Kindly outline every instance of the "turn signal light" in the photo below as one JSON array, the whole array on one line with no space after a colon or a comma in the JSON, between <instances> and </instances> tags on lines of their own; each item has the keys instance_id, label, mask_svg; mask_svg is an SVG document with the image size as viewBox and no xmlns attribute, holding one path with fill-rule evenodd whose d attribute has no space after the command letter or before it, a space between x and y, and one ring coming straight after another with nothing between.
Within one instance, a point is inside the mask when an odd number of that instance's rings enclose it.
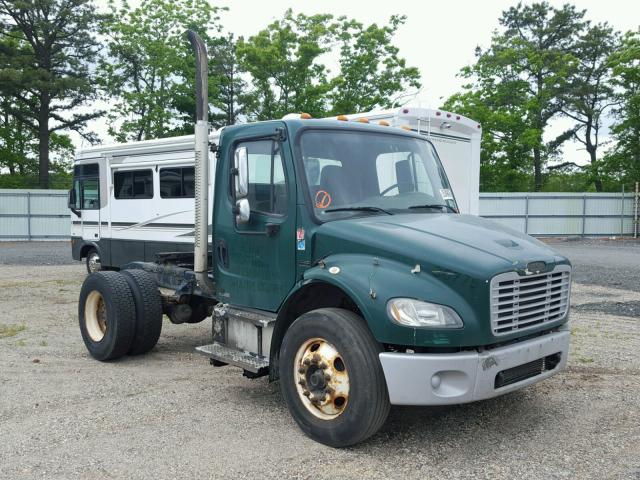
<instances>
[{"instance_id":1,"label":"turn signal light","mask_svg":"<svg viewBox=\"0 0 640 480\"><path fill-rule=\"evenodd\" d=\"M405 129L403 130L411 131L411 127L408 125L403 125L399 128Z\"/></svg>"},{"instance_id":2,"label":"turn signal light","mask_svg":"<svg viewBox=\"0 0 640 480\"><path fill-rule=\"evenodd\" d=\"M344 115L338 115L336 118L337 120L342 121L348 121L348 118Z\"/></svg>"},{"instance_id":3,"label":"turn signal light","mask_svg":"<svg viewBox=\"0 0 640 480\"><path fill-rule=\"evenodd\" d=\"M369 123L369 120L366 118L358 118L356 121L360 123Z\"/></svg>"},{"instance_id":4,"label":"turn signal light","mask_svg":"<svg viewBox=\"0 0 640 480\"><path fill-rule=\"evenodd\" d=\"M301 112L300 114L300 118L303 119L311 119L313 118L310 114L305 112Z\"/></svg>"},{"instance_id":5,"label":"turn signal light","mask_svg":"<svg viewBox=\"0 0 640 480\"><path fill-rule=\"evenodd\" d=\"M390 126L389 122L388 122L384 120L380 120L378 123L379 125L384 126Z\"/></svg>"}]
</instances>

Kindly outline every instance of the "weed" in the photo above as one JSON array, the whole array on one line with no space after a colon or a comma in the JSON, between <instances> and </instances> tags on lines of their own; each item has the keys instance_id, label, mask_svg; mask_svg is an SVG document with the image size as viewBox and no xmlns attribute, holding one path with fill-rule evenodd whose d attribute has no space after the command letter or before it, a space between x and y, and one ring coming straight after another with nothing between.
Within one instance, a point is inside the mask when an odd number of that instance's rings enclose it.
<instances>
[{"instance_id":1,"label":"weed","mask_svg":"<svg viewBox=\"0 0 640 480\"><path fill-rule=\"evenodd\" d=\"M16 335L20 332L26 329L25 325L17 324L9 324L11 325L4 324L0 324L0 338L12 337Z\"/></svg>"}]
</instances>

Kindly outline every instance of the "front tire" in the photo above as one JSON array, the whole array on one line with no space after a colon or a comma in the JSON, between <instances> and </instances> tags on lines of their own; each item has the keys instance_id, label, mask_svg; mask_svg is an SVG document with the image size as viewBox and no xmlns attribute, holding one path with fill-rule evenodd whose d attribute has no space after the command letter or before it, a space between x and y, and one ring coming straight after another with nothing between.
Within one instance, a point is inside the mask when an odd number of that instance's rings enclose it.
<instances>
[{"instance_id":1,"label":"front tire","mask_svg":"<svg viewBox=\"0 0 640 480\"><path fill-rule=\"evenodd\" d=\"M83 340L88 351L96 360L105 361L120 358L128 352L135 334L135 310L131 290L124 276L118 272L104 271L89 274L84 281L81 289L78 308L78 313L80 328Z\"/></svg>"},{"instance_id":2,"label":"front tire","mask_svg":"<svg viewBox=\"0 0 640 480\"><path fill-rule=\"evenodd\" d=\"M284 337L280 356L279 369L282 394L293 417L303 431L311 438L321 443L335 447L342 447L358 443L376 433L386 420L390 406L384 375L378 356L382 350L362 318L350 311L334 308L313 310L301 316L292 324Z\"/></svg>"},{"instance_id":3,"label":"front tire","mask_svg":"<svg viewBox=\"0 0 640 480\"><path fill-rule=\"evenodd\" d=\"M97 271L102 271L102 267L99 253L94 247L86 255L86 266L88 274L99 272Z\"/></svg>"}]
</instances>

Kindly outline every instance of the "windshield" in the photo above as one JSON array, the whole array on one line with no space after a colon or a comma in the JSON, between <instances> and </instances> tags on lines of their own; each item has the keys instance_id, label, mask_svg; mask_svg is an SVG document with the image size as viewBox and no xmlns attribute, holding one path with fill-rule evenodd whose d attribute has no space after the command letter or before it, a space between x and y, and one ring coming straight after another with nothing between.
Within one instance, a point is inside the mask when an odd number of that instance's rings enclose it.
<instances>
[{"instance_id":1,"label":"windshield","mask_svg":"<svg viewBox=\"0 0 640 480\"><path fill-rule=\"evenodd\" d=\"M322 220L331 220L361 214L430 213L455 212L457 208L448 180L433 146L428 141L412 137L360 131L310 130L303 133L301 140L301 152L309 191L317 217Z\"/></svg>"}]
</instances>

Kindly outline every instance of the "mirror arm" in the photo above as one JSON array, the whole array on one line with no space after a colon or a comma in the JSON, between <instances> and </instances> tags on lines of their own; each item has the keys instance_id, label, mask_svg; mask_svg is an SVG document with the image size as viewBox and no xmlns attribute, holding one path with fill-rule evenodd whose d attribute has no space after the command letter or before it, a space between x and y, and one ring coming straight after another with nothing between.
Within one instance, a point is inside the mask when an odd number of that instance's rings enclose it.
<instances>
[{"instance_id":1,"label":"mirror arm","mask_svg":"<svg viewBox=\"0 0 640 480\"><path fill-rule=\"evenodd\" d=\"M72 207L69 207L72 212L79 218L81 218L81 212Z\"/></svg>"}]
</instances>

